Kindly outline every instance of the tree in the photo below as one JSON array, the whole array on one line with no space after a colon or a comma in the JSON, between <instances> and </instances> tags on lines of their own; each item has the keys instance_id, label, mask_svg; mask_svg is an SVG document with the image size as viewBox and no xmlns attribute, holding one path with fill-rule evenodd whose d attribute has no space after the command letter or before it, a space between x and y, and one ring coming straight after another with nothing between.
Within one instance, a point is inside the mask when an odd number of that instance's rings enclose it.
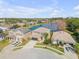
<instances>
[{"instance_id":1,"label":"tree","mask_svg":"<svg viewBox=\"0 0 79 59\"><path fill-rule=\"evenodd\" d=\"M3 33L3 30L0 30L0 33Z\"/></svg>"},{"instance_id":2,"label":"tree","mask_svg":"<svg viewBox=\"0 0 79 59\"><path fill-rule=\"evenodd\" d=\"M48 33L45 33L44 36L45 40L44 41L45 44L50 44L51 42L51 41L48 37Z\"/></svg>"},{"instance_id":3,"label":"tree","mask_svg":"<svg viewBox=\"0 0 79 59\"><path fill-rule=\"evenodd\" d=\"M53 33L52 29L50 32L50 39L49 37L50 42L50 44L52 39Z\"/></svg>"},{"instance_id":4,"label":"tree","mask_svg":"<svg viewBox=\"0 0 79 59\"><path fill-rule=\"evenodd\" d=\"M75 31L76 32L72 32L74 33L72 34L76 41L77 42L79 43L79 32Z\"/></svg>"},{"instance_id":5,"label":"tree","mask_svg":"<svg viewBox=\"0 0 79 59\"><path fill-rule=\"evenodd\" d=\"M15 26L14 24L12 28L16 28L15 29L20 27L20 26L16 24Z\"/></svg>"},{"instance_id":6,"label":"tree","mask_svg":"<svg viewBox=\"0 0 79 59\"><path fill-rule=\"evenodd\" d=\"M67 29L68 30L71 32L72 32L76 31L77 27L76 25L71 22L69 24L68 22Z\"/></svg>"}]
</instances>

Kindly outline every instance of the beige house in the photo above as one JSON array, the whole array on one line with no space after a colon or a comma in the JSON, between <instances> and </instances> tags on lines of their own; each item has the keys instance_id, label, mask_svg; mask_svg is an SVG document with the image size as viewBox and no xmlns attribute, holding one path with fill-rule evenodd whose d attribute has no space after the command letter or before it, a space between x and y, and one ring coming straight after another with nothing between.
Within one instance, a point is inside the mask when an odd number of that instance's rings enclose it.
<instances>
[{"instance_id":1,"label":"beige house","mask_svg":"<svg viewBox=\"0 0 79 59\"><path fill-rule=\"evenodd\" d=\"M43 41L44 39L44 33L48 33L49 35L50 29L44 27L40 27L37 29L32 31L31 34L31 38L39 41Z\"/></svg>"},{"instance_id":2,"label":"beige house","mask_svg":"<svg viewBox=\"0 0 79 59\"><path fill-rule=\"evenodd\" d=\"M56 44L62 42L62 43L75 44L75 40L73 38L69 33L62 31L56 31L58 32L53 32L52 41L53 44Z\"/></svg>"},{"instance_id":3,"label":"beige house","mask_svg":"<svg viewBox=\"0 0 79 59\"><path fill-rule=\"evenodd\" d=\"M22 39L26 39L26 41L28 36L29 38L30 33L26 33L29 31L25 29L13 29L15 30L10 30L9 33L8 37L9 37L11 42L21 42Z\"/></svg>"},{"instance_id":4,"label":"beige house","mask_svg":"<svg viewBox=\"0 0 79 59\"><path fill-rule=\"evenodd\" d=\"M10 42L14 42L12 43L17 42L21 42L21 40L19 39L21 39L23 35L20 33L22 32L16 31L11 30L10 32L9 30L9 35L8 36L10 40Z\"/></svg>"}]
</instances>

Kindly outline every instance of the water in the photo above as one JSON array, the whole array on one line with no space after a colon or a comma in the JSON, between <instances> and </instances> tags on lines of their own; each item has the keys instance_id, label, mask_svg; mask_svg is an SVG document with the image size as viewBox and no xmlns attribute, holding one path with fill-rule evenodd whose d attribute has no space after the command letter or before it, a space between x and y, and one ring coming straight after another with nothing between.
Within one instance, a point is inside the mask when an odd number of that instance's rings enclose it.
<instances>
[{"instance_id":1,"label":"water","mask_svg":"<svg viewBox=\"0 0 79 59\"><path fill-rule=\"evenodd\" d=\"M57 24L53 23L49 24L46 24L34 26L30 28L29 27L30 31L32 31L36 29L41 27L45 27L49 29L51 29L49 30L56 32L54 31L59 31L59 28Z\"/></svg>"},{"instance_id":2,"label":"water","mask_svg":"<svg viewBox=\"0 0 79 59\"><path fill-rule=\"evenodd\" d=\"M32 31L40 27L42 27L42 25L37 25L39 26L34 26L30 28L28 28Z\"/></svg>"}]
</instances>

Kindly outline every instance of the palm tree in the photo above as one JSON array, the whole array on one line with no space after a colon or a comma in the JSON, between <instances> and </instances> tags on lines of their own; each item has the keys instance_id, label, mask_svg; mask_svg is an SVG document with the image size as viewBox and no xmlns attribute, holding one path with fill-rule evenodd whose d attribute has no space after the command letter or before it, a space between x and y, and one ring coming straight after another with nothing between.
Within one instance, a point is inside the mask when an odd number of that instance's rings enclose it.
<instances>
[{"instance_id":1,"label":"palm tree","mask_svg":"<svg viewBox=\"0 0 79 59\"><path fill-rule=\"evenodd\" d=\"M49 44L48 33L44 33L44 42L42 43L46 44Z\"/></svg>"},{"instance_id":2,"label":"palm tree","mask_svg":"<svg viewBox=\"0 0 79 59\"><path fill-rule=\"evenodd\" d=\"M47 44L51 44L52 42L51 41L53 33L51 30L49 34L47 33L44 34L44 39L45 37L44 43ZM50 36L50 37L47 36L51 35Z\"/></svg>"},{"instance_id":3,"label":"palm tree","mask_svg":"<svg viewBox=\"0 0 79 59\"><path fill-rule=\"evenodd\" d=\"M51 42L53 34L53 33L52 29L50 32L50 39L49 37L50 43L53 43Z\"/></svg>"}]
</instances>

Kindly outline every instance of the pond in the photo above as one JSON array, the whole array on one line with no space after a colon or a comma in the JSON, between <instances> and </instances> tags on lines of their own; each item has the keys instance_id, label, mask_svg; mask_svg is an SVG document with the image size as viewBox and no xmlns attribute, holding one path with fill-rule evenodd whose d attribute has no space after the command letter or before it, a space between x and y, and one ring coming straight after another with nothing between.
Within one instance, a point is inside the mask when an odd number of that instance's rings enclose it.
<instances>
[{"instance_id":1,"label":"pond","mask_svg":"<svg viewBox=\"0 0 79 59\"><path fill-rule=\"evenodd\" d=\"M32 31L36 29L41 27L45 27L49 29L51 29L49 30L56 32L54 31L59 31L59 26L55 23L48 23L50 24L46 24L34 26L30 28L29 27L30 31Z\"/></svg>"},{"instance_id":2,"label":"pond","mask_svg":"<svg viewBox=\"0 0 79 59\"><path fill-rule=\"evenodd\" d=\"M42 27L42 25L37 25L39 26L34 26L30 28L28 28L32 31L40 27Z\"/></svg>"}]
</instances>

